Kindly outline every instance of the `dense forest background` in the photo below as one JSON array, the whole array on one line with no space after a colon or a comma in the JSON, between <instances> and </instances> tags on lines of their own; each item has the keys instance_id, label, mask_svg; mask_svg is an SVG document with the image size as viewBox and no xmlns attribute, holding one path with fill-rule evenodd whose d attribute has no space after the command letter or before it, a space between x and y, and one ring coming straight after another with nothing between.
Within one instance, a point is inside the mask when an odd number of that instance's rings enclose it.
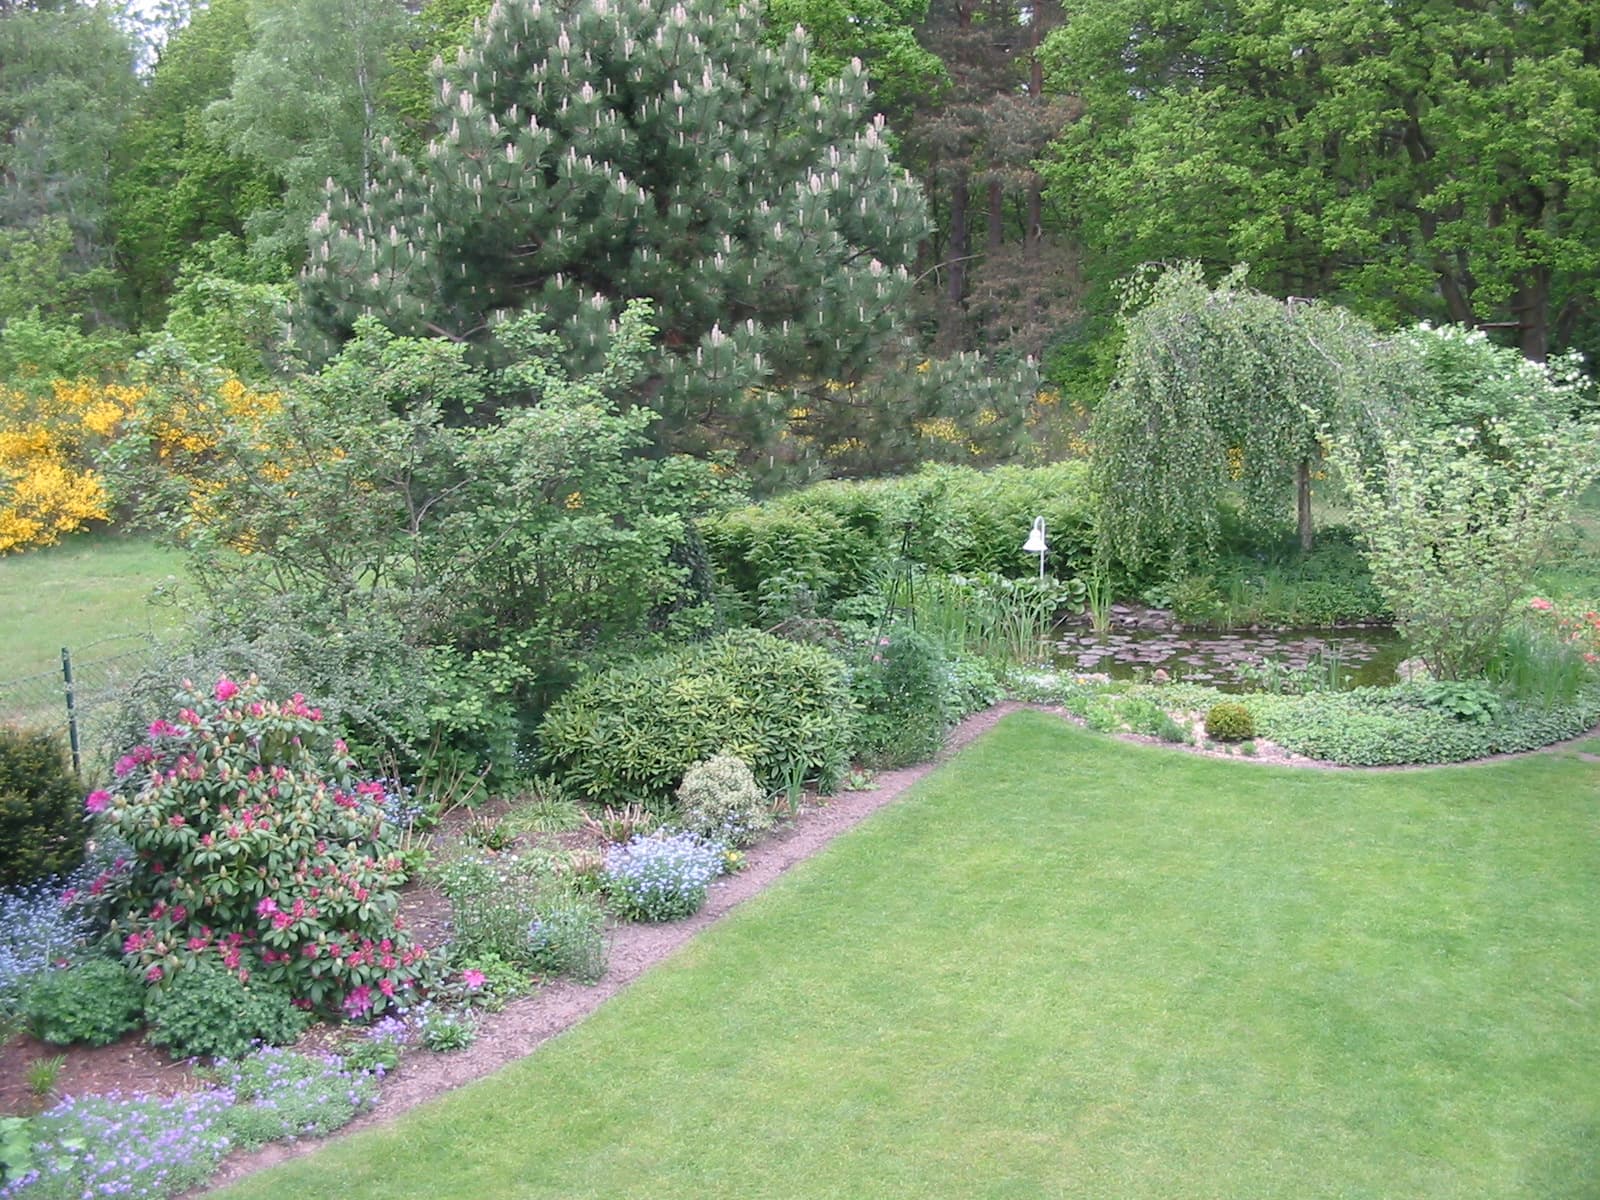
<instances>
[{"instance_id":1,"label":"dense forest background","mask_svg":"<svg viewBox=\"0 0 1600 1200\"><path fill-rule=\"evenodd\" d=\"M863 62L888 149L925 196L926 220L901 214L908 288L879 293L923 363L979 352L986 379L1034 359L1046 384L1092 407L1114 363L1119 284L1140 262L1194 260L1215 271L1249 261L1252 284L1271 294L1333 299L1384 325L1426 319L1480 326L1532 357L1600 348L1594 285L1600 252L1600 10L1579 0L1262 3L1257 0L1088 0L1067 8L1054 0L773 0L725 18L781 49L797 24L810 33L810 61L787 64L819 90ZM315 224L340 195L360 205L398 161L426 159L429 142L447 135L435 63L451 69L490 0L213 0L209 3L0 2L0 373L71 374L119 361L164 325L222 356L245 377L281 368L280 304L295 298L319 243ZM746 413L700 423L698 438L761 439ZM896 465L888 455L844 460L844 470Z\"/></svg>"}]
</instances>

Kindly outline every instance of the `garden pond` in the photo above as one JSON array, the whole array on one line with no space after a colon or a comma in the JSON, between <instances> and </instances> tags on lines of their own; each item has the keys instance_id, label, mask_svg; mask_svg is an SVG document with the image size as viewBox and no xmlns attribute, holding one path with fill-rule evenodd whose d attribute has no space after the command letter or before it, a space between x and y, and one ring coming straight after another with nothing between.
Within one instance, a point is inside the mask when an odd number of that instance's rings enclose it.
<instances>
[{"instance_id":1,"label":"garden pond","mask_svg":"<svg viewBox=\"0 0 1600 1200\"><path fill-rule=\"evenodd\" d=\"M1404 644L1393 627L1375 626L1299 629L1204 630L1179 627L1161 610L1137 609L1114 605L1108 630L1098 634L1079 618L1058 626L1052 636L1052 657L1055 667L1066 672L1103 674L1119 680L1151 680L1159 670L1170 680L1203 684L1225 691L1260 690L1273 671L1335 673L1340 687L1383 686L1396 682L1396 670L1406 655Z\"/></svg>"}]
</instances>

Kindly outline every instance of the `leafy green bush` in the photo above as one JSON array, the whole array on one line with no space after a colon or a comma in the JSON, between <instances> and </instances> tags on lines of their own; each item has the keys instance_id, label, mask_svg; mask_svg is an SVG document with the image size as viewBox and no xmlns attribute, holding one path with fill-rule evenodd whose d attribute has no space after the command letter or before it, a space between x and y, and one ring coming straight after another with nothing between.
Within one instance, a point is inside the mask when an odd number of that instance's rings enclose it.
<instances>
[{"instance_id":1,"label":"leafy green bush","mask_svg":"<svg viewBox=\"0 0 1600 1200\"><path fill-rule=\"evenodd\" d=\"M539 914L527 926L525 934L530 964L534 970L553 975L567 976L586 983L598 980L606 970L606 950L603 913L591 897L569 893L557 895L541 906Z\"/></svg>"},{"instance_id":2,"label":"leafy green bush","mask_svg":"<svg viewBox=\"0 0 1600 1200\"><path fill-rule=\"evenodd\" d=\"M0 889L31 883L46 876L65 874L82 860L88 829L84 818L80 788L59 741L50 735L0 727Z\"/></svg>"},{"instance_id":3,"label":"leafy green bush","mask_svg":"<svg viewBox=\"0 0 1600 1200\"><path fill-rule=\"evenodd\" d=\"M151 983L172 977L201 961L216 961L245 978L279 987L320 1010L362 1018L404 998L426 966L426 951L409 944L394 923L402 875L396 824L385 816L383 784L358 778L346 747L299 694L282 702L263 699L255 680L240 684L224 677L206 696L192 690L174 720L157 719L147 740L116 763L114 792L91 792L87 805L101 816L102 827L124 837L135 855L111 931L122 940L124 959Z\"/></svg>"},{"instance_id":4,"label":"leafy green bush","mask_svg":"<svg viewBox=\"0 0 1600 1200\"><path fill-rule=\"evenodd\" d=\"M774 817L766 794L757 783L748 765L735 755L719 754L690 767L677 791L680 823L687 829L705 838L737 847L748 846L774 825Z\"/></svg>"},{"instance_id":5,"label":"leafy green bush","mask_svg":"<svg viewBox=\"0 0 1600 1200\"><path fill-rule=\"evenodd\" d=\"M1212 706L1205 714L1205 730L1208 737L1222 742L1238 742L1253 738L1255 734L1254 719L1249 709L1237 701L1223 701Z\"/></svg>"},{"instance_id":6,"label":"leafy green bush","mask_svg":"<svg viewBox=\"0 0 1600 1200\"><path fill-rule=\"evenodd\" d=\"M876 640L865 660L852 672L851 689L861 713L857 725L856 749L859 757L872 766L896 766L927 760L941 748L949 723L949 676L938 646L914 629L898 626Z\"/></svg>"},{"instance_id":7,"label":"leafy green bush","mask_svg":"<svg viewBox=\"0 0 1600 1200\"><path fill-rule=\"evenodd\" d=\"M749 764L761 786L775 790L791 767L831 788L842 775L848 759L852 719L851 702L840 665L826 651L743 629L698 645L603 672L577 685L552 707L539 729L543 762L576 791L593 798L636 800L661 809L670 808L672 791L692 764L720 751L735 754Z\"/></svg>"},{"instance_id":8,"label":"leafy green bush","mask_svg":"<svg viewBox=\"0 0 1600 1200\"><path fill-rule=\"evenodd\" d=\"M307 1026L310 1016L292 1004L286 990L250 985L214 962L194 965L150 992L145 1004L145 1019L151 1027L147 1041L166 1047L173 1058L208 1057L238 1058L249 1053L254 1042L280 1046L293 1043Z\"/></svg>"},{"instance_id":9,"label":"leafy green bush","mask_svg":"<svg viewBox=\"0 0 1600 1200\"><path fill-rule=\"evenodd\" d=\"M26 1026L38 1039L57 1045L83 1043L93 1046L108 1045L140 1024L145 1000L145 989L127 969L107 959L95 959L37 975L24 995L21 1010Z\"/></svg>"},{"instance_id":10,"label":"leafy green bush","mask_svg":"<svg viewBox=\"0 0 1600 1200\"><path fill-rule=\"evenodd\" d=\"M951 719L956 720L999 703L1005 696L1005 687L997 672L984 660L965 657L947 658L947 704Z\"/></svg>"},{"instance_id":11,"label":"leafy green bush","mask_svg":"<svg viewBox=\"0 0 1600 1200\"><path fill-rule=\"evenodd\" d=\"M848 483L831 481L707 519L701 527L720 578L750 612L774 612L775 598L802 586L810 592L819 611L830 612L834 603L873 590L877 579L897 561L903 547L914 565L946 573L1026 575L1038 562L1020 548L1035 516L1045 517L1051 553L1046 568L1059 579L1086 573L1093 553L1086 464L1066 462L1038 468L1004 467L987 471L938 465L897 479Z\"/></svg>"}]
</instances>

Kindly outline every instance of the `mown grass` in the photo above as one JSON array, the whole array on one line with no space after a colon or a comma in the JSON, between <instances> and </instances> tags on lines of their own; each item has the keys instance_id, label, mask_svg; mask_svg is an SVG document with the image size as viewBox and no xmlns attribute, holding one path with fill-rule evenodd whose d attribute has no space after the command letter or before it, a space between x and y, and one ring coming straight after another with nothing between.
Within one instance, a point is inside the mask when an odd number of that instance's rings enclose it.
<instances>
[{"instance_id":1,"label":"mown grass","mask_svg":"<svg viewBox=\"0 0 1600 1200\"><path fill-rule=\"evenodd\" d=\"M1478 767L1360 774L1234 764L1106 740L1037 713L1020 713L923 784L535 1055L436 1103L228 1189L228 1197L916 1197L1573 1197L1600 1195L1600 929L1593 916L1600 871L1597 770L1571 751Z\"/></svg>"},{"instance_id":2,"label":"mown grass","mask_svg":"<svg viewBox=\"0 0 1600 1200\"><path fill-rule=\"evenodd\" d=\"M162 631L175 624L175 610L147 602L156 586L178 583L183 571L182 555L143 539L99 536L73 538L57 546L0 557L0 681L59 668L61 647L75 647L120 634Z\"/></svg>"}]
</instances>

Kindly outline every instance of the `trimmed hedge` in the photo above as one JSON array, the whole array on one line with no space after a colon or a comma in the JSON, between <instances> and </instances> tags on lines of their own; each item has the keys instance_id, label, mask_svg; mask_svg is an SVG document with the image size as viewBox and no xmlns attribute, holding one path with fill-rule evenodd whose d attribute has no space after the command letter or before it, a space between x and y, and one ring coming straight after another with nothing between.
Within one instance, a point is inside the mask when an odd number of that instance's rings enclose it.
<instances>
[{"instance_id":1,"label":"trimmed hedge","mask_svg":"<svg viewBox=\"0 0 1600 1200\"><path fill-rule=\"evenodd\" d=\"M594 799L638 801L658 810L671 809L673 792L691 766L721 752L743 758L764 788L777 789L792 770L829 788L843 775L851 745L853 706L841 663L825 651L750 630L737 630L705 643L603 672L575 686L552 707L540 727L541 758L568 785Z\"/></svg>"},{"instance_id":2,"label":"trimmed hedge","mask_svg":"<svg viewBox=\"0 0 1600 1200\"><path fill-rule=\"evenodd\" d=\"M1051 552L1047 568L1060 579L1087 572L1092 555L1093 539L1087 465L1077 461L1036 468L1004 467L987 471L935 465L908 476L878 481L822 483L755 506L730 511L702 522L701 529L721 583L755 611L771 610L773 597L804 588L823 612L835 602L871 590L897 557L909 525L911 561L930 570L967 574L990 572L1017 577L1036 572L1037 560L1020 549L1035 516L1045 517Z\"/></svg>"}]
</instances>

